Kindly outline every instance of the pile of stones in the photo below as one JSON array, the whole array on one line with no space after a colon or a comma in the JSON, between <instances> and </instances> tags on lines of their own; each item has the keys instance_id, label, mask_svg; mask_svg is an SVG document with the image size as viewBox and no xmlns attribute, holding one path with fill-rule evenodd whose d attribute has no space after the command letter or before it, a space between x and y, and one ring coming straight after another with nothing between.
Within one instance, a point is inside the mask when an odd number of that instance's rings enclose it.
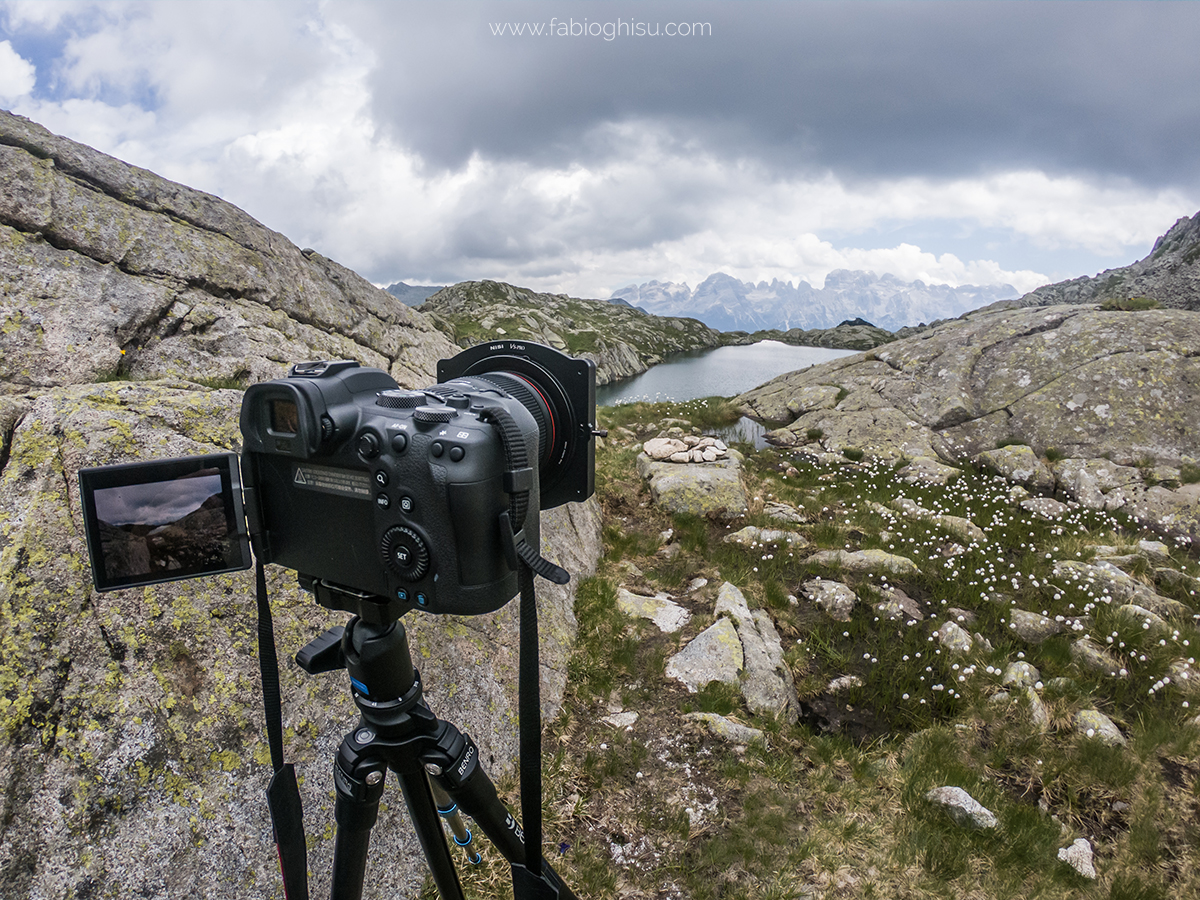
<instances>
[{"instance_id":1,"label":"pile of stones","mask_svg":"<svg viewBox=\"0 0 1200 900\"><path fill-rule=\"evenodd\" d=\"M727 457L728 449L724 442L714 437L703 437L695 435L685 435L681 437L661 437L648 440L643 446L643 451L653 460L681 463L704 462L713 462Z\"/></svg>"}]
</instances>

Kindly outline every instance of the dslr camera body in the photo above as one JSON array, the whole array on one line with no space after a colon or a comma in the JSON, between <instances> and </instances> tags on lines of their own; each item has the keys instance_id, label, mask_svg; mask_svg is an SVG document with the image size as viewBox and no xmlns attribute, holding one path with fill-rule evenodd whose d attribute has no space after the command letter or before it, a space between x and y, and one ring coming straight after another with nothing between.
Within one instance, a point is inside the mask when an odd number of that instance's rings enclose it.
<instances>
[{"instance_id":1,"label":"dslr camera body","mask_svg":"<svg viewBox=\"0 0 1200 900\"><path fill-rule=\"evenodd\" d=\"M438 364L438 384L419 390L402 390L386 372L347 360L293 364L288 377L249 386L239 415L243 441L240 472L234 454L129 464L81 471L80 479L95 581L101 591L249 567L247 533L259 559L293 569L320 604L383 625L411 610L469 615L495 611L517 594L518 557L538 559L540 510L587 498L594 492L595 364L540 345L515 340L481 344ZM202 514L228 531L216 542L207 525L203 548L222 546L210 565L178 566L183 540ZM174 536L172 559L164 563L154 541L167 532Z\"/></svg>"}]
</instances>

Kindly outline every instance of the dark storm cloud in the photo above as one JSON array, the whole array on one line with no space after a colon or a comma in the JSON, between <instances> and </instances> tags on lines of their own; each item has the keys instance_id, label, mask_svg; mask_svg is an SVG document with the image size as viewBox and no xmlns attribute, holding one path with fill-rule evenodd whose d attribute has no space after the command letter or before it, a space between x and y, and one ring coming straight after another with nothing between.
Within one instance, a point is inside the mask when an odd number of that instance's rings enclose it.
<instances>
[{"instance_id":1,"label":"dark storm cloud","mask_svg":"<svg viewBox=\"0 0 1200 900\"><path fill-rule=\"evenodd\" d=\"M1127 177L1145 185L1200 183L1200 52L1200 4L1170 3L516 3L364 4L337 12L379 56L372 83L374 115L394 140L419 152L435 168L460 168L471 155L554 165L593 162L620 153L608 124L654 122L679 142L728 158L749 158L781 172L830 168L846 179L932 174L947 177L1026 167L1057 173ZM711 36L601 38L492 35L495 23L548 23L552 20L711 23Z\"/></svg>"},{"instance_id":2,"label":"dark storm cloud","mask_svg":"<svg viewBox=\"0 0 1200 900\"><path fill-rule=\"evenodd\" d=\"M198 509L206 500L222 492L221 475L204 475L167 481L128 485L98 490L94 494L97 514L99 519L112 525L136 524L151 525L169 524Z\"/></svg>"}]
</instances>

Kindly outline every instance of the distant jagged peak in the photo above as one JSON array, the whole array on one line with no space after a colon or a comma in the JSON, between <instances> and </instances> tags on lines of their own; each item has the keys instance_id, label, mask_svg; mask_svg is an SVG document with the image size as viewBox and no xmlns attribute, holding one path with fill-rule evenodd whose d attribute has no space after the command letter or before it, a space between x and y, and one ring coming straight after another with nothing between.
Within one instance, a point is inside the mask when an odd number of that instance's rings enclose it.
<instances>
[{"instance_id":1,"label":"distant jagged peak","mask_svg":"<svg viewBox=\"0 0 1200 900\"><path fill-rule=\"evenodd\" d=\"M908 282L895 275L864 270L836 269L828 274L822 287L817 289L805 280L744 282L727 272L717 271L706 278L692 291L685 286L652 281L620 289L612 296L643 305L652 315L693 316L721 331L802 330L827 329L846 319L863 318L891 331L922 322L953 318L992 302L1018 297L1018 292L1010 285L933 285L920 281Z\"/></svg>"}]
</instances>

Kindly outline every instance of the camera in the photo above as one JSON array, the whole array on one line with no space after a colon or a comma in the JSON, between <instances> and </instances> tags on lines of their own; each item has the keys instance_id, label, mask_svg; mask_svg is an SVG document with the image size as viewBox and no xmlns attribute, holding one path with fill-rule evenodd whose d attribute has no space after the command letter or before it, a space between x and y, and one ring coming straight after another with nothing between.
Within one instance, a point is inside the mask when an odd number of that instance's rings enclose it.
<instances>
[{"instance_id":1,"label":"camera","mask_svg":"<svg viewBox=\"0 0 1200 900\"><path fill-rule=\"evenodd\" d=\"M498 610L518 592L518 557L538 559L540 510L587 498L594 492L595 364L535 343L503 341L480 344L438 364L438 384L418 390L402 390L386 372L346 360L296 363L285 378L249 386L241 406L242 455L215 455L81 470L80 482L94 581L100 591L249 567L249 544L260 560L292 568L321 605L354 613L368 622L387 623L415 608L432 613L479 614Z\"/></svg>"}]
</instances>

